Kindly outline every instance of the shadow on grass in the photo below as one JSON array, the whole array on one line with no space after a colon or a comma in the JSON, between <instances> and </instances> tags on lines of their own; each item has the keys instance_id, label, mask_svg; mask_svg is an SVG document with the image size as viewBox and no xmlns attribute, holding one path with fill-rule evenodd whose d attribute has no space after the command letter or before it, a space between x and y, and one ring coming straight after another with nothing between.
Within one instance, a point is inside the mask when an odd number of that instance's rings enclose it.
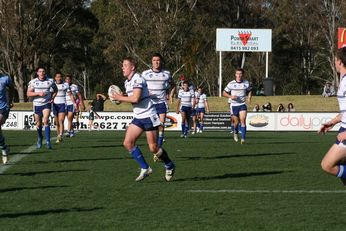
<instances>
[{"instance_id":1,"label":"shadow on grass","mask_svg":"<svg viewBox=\"0 0 346 231\"><path fill-rule=\"evenodd\" d=\"M209 156L208 157L194 156L190 157L186 156L182 157L178 157L178 159L193 160L208 160L223 159L234 158L253 157L273 156L288 155L297 154L294 152L278 152L274 153L265 153L247 154L233 154L227 155Z\"/></svg>"},{"instance_id":2,"label":"shadow on grass","mask_svg":"<svg viewBox=\"0 0 346 231\"><path fill-rule=\"evenodd\" d=\"M66 188L71 186L63 185L61 186L45 186L29 187L18 187L10 188L0 189L0 193L16 191L29 190L45 189L58 188Z\"/></svg>"},{"instance_id":3,"label":"shadow on grass","mask_svg":"<svg viewBox=\"0 0 346 231\"><path fill-rule=\"evenodd\" d=\"M269 171L267 172L258 172L240 173L228 173L223 175L215 176L211 176L199 177L185 178L173 180L176 182L191 181L199 181L216 180L232 178L250 177L257 176L261 176L272 175L281 174L285 172L283 171Z\"/></svg>"},{"instance_id":4,"label":"shadow on grass","mask_svg":"<svg viewBox=\"0 0 346 231\"><path fill-rule=\"evenodd\" d=\"M59 214L63 213L80 212L91 212L104 209L103 207L97 207L93 208L80 208L62 209L56 209L44 210L32 211L16 213L10 213L0 214L0 218L16 218L26 216L40 216L50 214Z\"/></svg>"},{"instance_id":5,"label":"shadow on grass","mask_svg":"<svg viewBox=\"0 0 346 231\"><path fill-rule=\"evenodd\" d=\"M12 173L0 174L0 176L31 176L39 175L44 174L48 174L63 173L78 172L89 171L85 169L81 169L79 170L65 170L49 171L44 171L38 172L40 171L34 172L18 173Z\"/></svg>"}]
</instances>

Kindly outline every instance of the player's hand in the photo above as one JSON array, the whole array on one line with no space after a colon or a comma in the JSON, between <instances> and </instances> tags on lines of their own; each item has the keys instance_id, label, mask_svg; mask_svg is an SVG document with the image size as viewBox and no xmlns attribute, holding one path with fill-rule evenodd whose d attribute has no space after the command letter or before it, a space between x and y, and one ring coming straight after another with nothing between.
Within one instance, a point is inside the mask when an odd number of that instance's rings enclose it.
<instances>
[{"instance_id":1,"label":"player's hand","mask_svg":"<svg viewBox=\"0 0 346 231\"><path fill-rule=\"evenodd\" d=\"M346 141L346 132L342 132L337 135L337 139L338 141L343 142L345 139Z\"/></svg>"},{"instance_id":2,"label":"player's hand","mask_svg":"<svg viewBox=\"0 0 346 231\"><path fill-rule=\"evenodd\" d=\"M334 125L330 120L329 122L322 124L322 125L319 131L318 130L318 134L324 134L330 130L334 127Z\"/></svg>"},{"instance_id":3,"label":"player's hand","mask_svg":"<svg viewBox=\"0 0 346 231\"><path fill-rule=\"evenodd\" d=\"M180 111L178 110L176 110L176 114L179 114Z\"/></svg>"},{"instance_id":4,"label":"player's hand","mask_svg":"<svg viewBox=\"0 0 346 231\"><path fill-rule=\"evenodd\" d=\"M118 101L120 100L121 95L114 92L112 92L112 95L110 97L111 100Z\"/></svg>"},{"instance_id":5,"label":"player's hand","mask_svg":"<svg viewBox=\"0 0 346 231\"><path fill-rule=\"evenodd\" d=\"M14 104L13 103L9 103L9 108L13 108L14 106Z\"/></svg>"},{"instance_id":6,"label":"player's hand","mask_svg":"<svg viewBox=\"0 0 346 231\"><path fill-rule=\"evenodd\" d=\"M42 97L46 95L46 93L44 92L38 92L38 96Z\"/></svg>"}]
</instances>

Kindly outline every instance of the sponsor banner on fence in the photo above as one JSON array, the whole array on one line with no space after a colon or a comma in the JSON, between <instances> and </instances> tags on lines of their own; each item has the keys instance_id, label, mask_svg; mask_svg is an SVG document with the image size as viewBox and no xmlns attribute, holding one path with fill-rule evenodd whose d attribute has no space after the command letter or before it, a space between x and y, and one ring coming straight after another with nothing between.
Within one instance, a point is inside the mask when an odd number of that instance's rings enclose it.
<instances>
[{"instance_id":1,"label":"sponsor banner on fence","mask_svg":"<svg viewBox=\"0 0 346 231\"><path fill-rule=\"evenodd\" d=\"M249 112L247 118L247 131L318 131L321 125L335 117L338 113L301 113L297 112L293 113L278 113L274 112L270 113L261 113ZM95 118L94 125L96 129L105 130L125 130L131 122L133 118L133 112L99 112L100 118ZM31 130L35 129L34 116L32 111L11 111L8 118L2 128L5 130ZM205 114L204 123L205 131L230 130L230 116L228 112L212 112L214 113ZM166 131L181 131L181 115L174 113L168 113L166 121ZM83 112L79 117L79 126L80 130L88 130L89 118L87 112ZM55 129L53 114L49 119L52 129ZM335 131L339 129L339 125L337 125L331 130ZM74 119L73 126L76 127L76 119ZM65 119L65 127L67 127L67 122Z\"/></svg>"}]
</instances>

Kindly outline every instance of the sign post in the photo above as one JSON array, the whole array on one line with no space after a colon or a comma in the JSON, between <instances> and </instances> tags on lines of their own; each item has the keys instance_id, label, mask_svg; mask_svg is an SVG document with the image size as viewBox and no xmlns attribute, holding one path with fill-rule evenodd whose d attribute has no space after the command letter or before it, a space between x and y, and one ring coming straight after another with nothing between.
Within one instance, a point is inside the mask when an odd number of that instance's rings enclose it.
<instances>
[{"instance_id":1,"label":"sign post","mask_svg":"<svg viewBox=\"0 0 346 231\"><path fill-rule=\"evenodd\" d=\"M219 72L219 97L221 97L222 87L222 58L221 51L240 52L266 52L266 74L265 78L268 78L268 52L271 52L272 46L272 29L232 29L218 28L216 31L216 51L220 51L220 55L219 65L220 63Z\"/></svg>"}]
</instances>

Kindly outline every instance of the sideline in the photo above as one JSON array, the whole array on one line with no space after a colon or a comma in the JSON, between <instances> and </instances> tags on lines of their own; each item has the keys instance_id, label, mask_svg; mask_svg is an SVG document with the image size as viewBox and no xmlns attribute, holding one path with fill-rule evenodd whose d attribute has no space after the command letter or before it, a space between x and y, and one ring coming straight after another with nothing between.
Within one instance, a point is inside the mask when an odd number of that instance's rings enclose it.
<instances>
[{"instance_id":1,"label":"sideline","mask_svg":"<svg viewBox=\"0 0 346 231\"><path fill-rule=\"evenodd\" d=\"M9 161L5 164L0 164L0 174L2 174L7 170L13 166L17 163L22 159L25 157L29 156L32 151L37 150L37 148L36 143L19 152L19 154L13 155L12 156L10 151L9 157ZM58 137L55 137L51 138L51 141L55 141L57 138ZM42 147L43 148L45 148L44 144ZM8 147L11 148L11 146Z\"/></svg>"},{"instance_id":2,"label":"sideline","mask_svg":"<svg viewBox=\"0 0 346 231\"><path fill-rule=\"evenodd\" d=\"M346 190L235 190L227 189L223 189L221 190L188 190L185 192L192 193L250 193L255 194L253 193L262 194L280 193L301 194L335 194L346 193Z\"/></svg>"}]
</instances>

